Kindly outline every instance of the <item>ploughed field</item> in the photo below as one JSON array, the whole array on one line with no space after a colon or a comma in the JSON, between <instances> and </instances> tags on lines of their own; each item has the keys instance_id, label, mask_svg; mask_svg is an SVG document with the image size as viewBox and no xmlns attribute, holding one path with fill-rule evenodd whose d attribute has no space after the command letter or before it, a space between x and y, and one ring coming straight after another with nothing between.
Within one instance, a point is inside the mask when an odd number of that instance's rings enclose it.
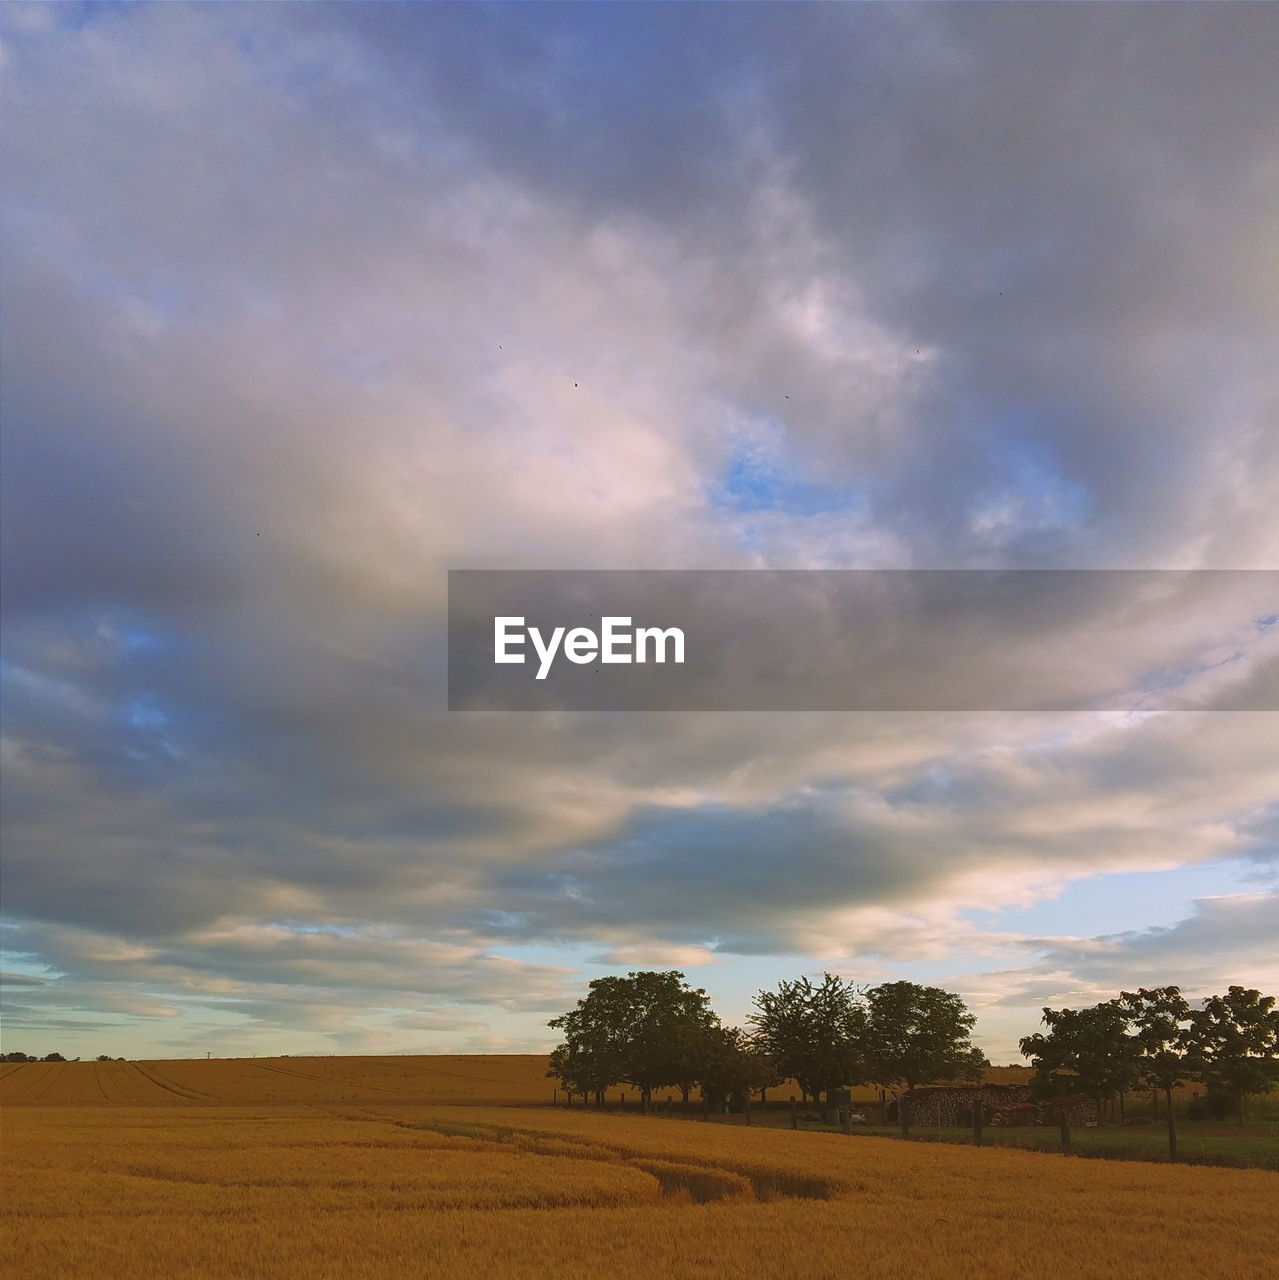
<instances>
[{"instance_id":1,"label":"ploughed field","mask_svg":"<svg viewBox=\"0 0 1279 1280\"><path fill-rule=\"evenodd\" d=\"M27 1278L127 1274L132 1278L381 1277L709 1278L964 1277L1259 1277L1273 1275L1279 1181L1268 1171L1079 1160L1024 1152L637 1115L551 1108L542 1057L453 1057L34 1064L4 1070L3 1211L0 1270Z\"/></svg>"}]
</instances>

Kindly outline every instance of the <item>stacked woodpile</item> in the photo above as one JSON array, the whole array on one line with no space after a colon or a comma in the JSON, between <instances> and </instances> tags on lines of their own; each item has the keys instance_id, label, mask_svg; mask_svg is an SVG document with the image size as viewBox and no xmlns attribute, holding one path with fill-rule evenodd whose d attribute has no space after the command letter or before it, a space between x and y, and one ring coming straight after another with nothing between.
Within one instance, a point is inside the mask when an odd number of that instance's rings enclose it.
<instances>
[{"instance_id":1,"label":"stacked woodpile","mask_svg":"<svg viewBox=\"0 0 1279 1280\"><path fill-rule=\"evenodd\" d=\"M961 1127L972 1124L974 1109L980 1106L984 1123L1007 1126L1017 1125L1057 1124L1063 1108L1071 1126L1095 1125L1099 1120L1098 1107L1094 1099L1074 1096L1034 1101L1027 1085L974 1084L919 1087L905 1094L911 1124L922 1126ZM890 1117L896 1118L897 1108L894 1104L890 1109Z\"/></svg>"},{"instance_id":2,"label":"stacked woodpile","mask_svg":"<svg viewBox=\"0 0 1279 1280\"><path fill-rule=\"evenodd\" d=\"M1079 1096L1068 1096L1039 1102L1039 1106L1044 1115L1046 1123L1058 1123L1064 1110L1070 1126L1090 1126L1098 1124L1101 1119L1097 1102L1091 1098Z\"/></svg>"},{"instance_id":3,"label":"stacked woodpile","mask_svg":"<svg viewBox=\"0 0 1279 1280\"><path fill-rule=\"evenodd\" d=\"M914 1125L951 1127L971 1124L974 1107L980 1106L985 1120L998 1110L1011 1104L1031 1101L1028 1085L973 1084L969 1085L922 1086L908 1092L905 1096L908 1102L910 1122Z\"/></svg>"},{"instance_id":4,"label":"stacked woodpile","mask_svg":"<svg viewBox=\"0 0 1279 1280\"><path fill-rule=\"evenodd\" d=\"M1044 1121L1040 1107L1030 1102L1019 1102L996 1108L989 1122L992 1127L1023 1127L1041 1125Z\"/></svg>"}]
</instances>

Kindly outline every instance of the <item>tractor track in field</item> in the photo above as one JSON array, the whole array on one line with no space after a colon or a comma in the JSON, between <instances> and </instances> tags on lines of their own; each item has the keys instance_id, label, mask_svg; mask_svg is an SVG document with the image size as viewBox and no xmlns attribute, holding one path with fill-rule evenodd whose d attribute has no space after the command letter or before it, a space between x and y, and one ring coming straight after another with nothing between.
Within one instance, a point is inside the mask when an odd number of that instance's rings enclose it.
<instances>
[{"instance_id":1,"label":"tractor track in field","mask_svg":"<svg viewBox=\"0 0 1279 1280\"><path fill-rule=\"evenodd\" d=\"M152 1084L174 1095L193 1102L216 1102L224 1100L216 1095L190 1089L167 1080L157 1072L149 1071L142 1067L140 1063L133 1062L128 1064Z\"/></svg>"},{"instance_id":2,"label":"tractor track in field","mask_svg":"<svg viewBox=\"0 0 1279 1280\"><path fill-rule=\"evenodd\" d=\"M49 1077L42 1087L37 1090L30 1100L32 1102L36 1102L44 1098L44 1097L65 1072L65 1064L58 1063L55 1070L49 1073Z\"/></svg>"},{"instance_id":3,"label":"tractor track in field","mask_svg":"<svg viewBox=\"0 0 1279 1280\"><path fill-rule=\"evenodd\" d=\"M0 1082L9 1081L21 1071L29 1063L19 1063L13 1065L13 1069L0 1078ZM21 1085L15 1083L10 1090L11 1092L21 1088ZM20 1100L20 1097L9 1099L15 1103ZM28 1076L24 1078L24 1082L31 1077L29 1072Z\"/></svg>"},{"instance_id":4,"label":"tractor track in field","mask_svg":"<svg viewBox=\"0 0 1279 1280\"><path fill-rule=\"evenodd\" d=\"M337 1076L320 1076L275 1066L269 1066L258 1060L254 1065L259 1069L291 1077L337 1086L345 1086L356 1090L371 1089L394 1095L397 1099L412 1102L401 1090Z\"/></svg>"}]
</instances>

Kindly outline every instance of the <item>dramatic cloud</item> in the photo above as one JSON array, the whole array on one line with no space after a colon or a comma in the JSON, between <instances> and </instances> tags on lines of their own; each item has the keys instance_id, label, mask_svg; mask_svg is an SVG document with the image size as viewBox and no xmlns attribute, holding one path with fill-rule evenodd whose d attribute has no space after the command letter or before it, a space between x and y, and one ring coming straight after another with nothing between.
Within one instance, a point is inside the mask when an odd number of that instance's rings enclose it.
<instances>
[{"instance_id":1,"label":"dramatic cloud","mask_svg":"<svg viewBox=\"0 0 1279 1280\"><path fill-rule=\"evenodd\" d=\"M544 1046L546 1018L607 965L685 966L737 1017L755 987L805 967L950 982L975 1002L1002 1057L1047 1002L1081 1001L1144 981L1273 984L1279 717L1259 707L1279 601L1225 636L1209 603L1166 640L1175 692L1240 710L1190 713L1159 697L1111 715L445 713L444 577L447 568L1276 568L1279 431L1276 12L1269 6L44 6L3 8L4 869L14 1048L175 1052ZM1119 876L1173 885L1116 928L1105 909ZM1097 662L1129 677L1139 628L1110 617ZM1043 922L1060 898L1074 918Z\"/></svg>"}]
</instances>

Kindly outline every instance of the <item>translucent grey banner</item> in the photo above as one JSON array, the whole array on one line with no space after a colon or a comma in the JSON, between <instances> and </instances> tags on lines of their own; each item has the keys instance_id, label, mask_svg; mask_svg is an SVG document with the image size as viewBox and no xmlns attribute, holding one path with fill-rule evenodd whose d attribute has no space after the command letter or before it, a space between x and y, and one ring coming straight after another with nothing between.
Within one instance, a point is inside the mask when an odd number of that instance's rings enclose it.
<instances>
[{"instance_id":1,"label":"translucent grey banner","mask_svg":"<svg viewBox=\"0 0 1279 1280\"><path fill-rule=\"evenodd\" d=\"M455 570L449 572L449 710L1036 711L1201 709L1270 711L1279 708L1279 570L927 570L519 571Z\"/></svg>"}]
</instances>

